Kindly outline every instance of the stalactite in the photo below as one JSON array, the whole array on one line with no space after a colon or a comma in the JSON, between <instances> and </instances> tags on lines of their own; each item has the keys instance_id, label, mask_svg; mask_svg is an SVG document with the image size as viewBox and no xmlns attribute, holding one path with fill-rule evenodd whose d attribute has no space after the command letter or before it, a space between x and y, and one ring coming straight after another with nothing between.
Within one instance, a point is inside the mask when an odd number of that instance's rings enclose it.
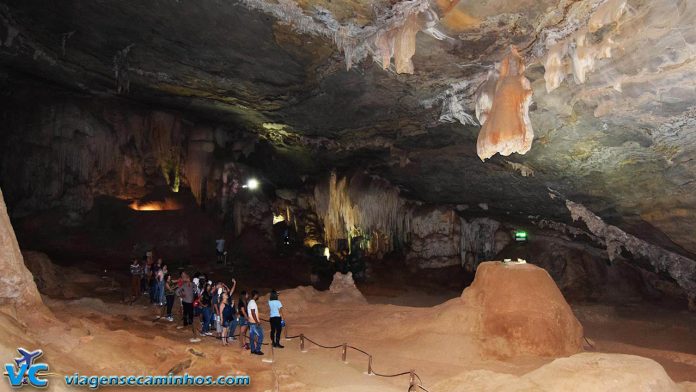
<instances>
[{"instance_id":1,"label":"stalactite","mask_svg":"<svg viewBox=\"0 0 696 392\"><path fill-rule=\"evenodd\" d=\"M203 187L207 186L207 180L210 174L213 162L213 154L215 146L213 130L209 128L195 128L189 138L187 155L185 163L185 175L194 196L199 204L203 203Z\"/></svg>"},{"instance_id":2,"label":"stalactite","mask_svg":"<svg viewBox=\"0 0 696 392\"><path fill-rule=\"evenodd\" d=\"M118 94L128 94L130 86L128 56L130 51L135 44L131 44L117 52L113 59L113 68L116 85L116 90Z\"/></svg>"},{"instance_id":3,"label":"stalactite","mask_svg":"<svg viewBox=\"0 0 696 392\"><path fill-rule=\"evenodd\" d=\"M327 183L315 186L315 202L317 215L321 218L324 226L324 237L328 246L335 251L338 239L349 239L354 236L365 235L371 237L370 252L375 253L384 253L393 249L395 245L394 240L404 241L406 233L405 227L406 213L403 208L404 202L399 196L399 190L385 181L370 177L364 174L357 174L349 180L345 177L340 178L333 172Z\"/></svg>"},{"instance_id":4,"label":"stalactite","mask_svg":"<svg viewBox=\"0 0 696 392\"><path fill-rule=\"evenodd\" d=\"M567 74L571 73L576 84L584 84L588 74L594 71L598 60L612 57L612 50L615 45L613 37L618 32L618 24L628 8L627 0L607 0L594 11L587 22L587 27L580 29L565 39L547 44L549 49L544 62L546 86L547 92L551 92L560 86ZM613 23L617 23L616 28L604 32L600 30ZM601 40L594 36L599 33ZM597 39L600 43L594 43Z\"/></svg>"},{"instance_id":5,"label":"stalactite","mask_svg":"<svg viewBox=\"0 0 696 392\"><path fill-rule=\"evenodd\" d=\"M495 239L497 230L500 228L500 223L494 220L487 218L478 218L468 221L463 218L461 220L461 242L460 249L462 266L468 271L473 272L480 262L490 260L496 255L496 248Z\"/></svg>"},{"instance_id":6,"label":"stalactite","mask_svg":"<svg viewBox=\"0 0 696 392\"><path fill-rule=\"evenodd\" d=\"M385 69L389 68L392 58L394 58L396 73L414 73L411 58L415 52L415 39L417 32L424 28L436 39L446 39L445 35L435 29L432 22L425 26L421 19L431 19L435 12L431 8L431 0L412 0L396 2L375 19L373 25L359 26L352 23L342 24L327 10L321 7L315 7L315 15L308 15L294 0L279 0L275 2L268 2L264 0L241 0L245 6L265 12L294 27L297 31L325 37L333 40L337 48L344 53L346 68L350 69L355 64L370 56Z\"/></svg>"},{"instance_id":7,"label":"stalactite","mask_svg":"<svg viewBox=\"0 0 696 392\"><path fill-rule=\"evenodd\" d=\"M564 61L564 59L567 54L567 44L564 42L560 42L550 48L545 61L545 71L544 76L546 84L546 89L548 93L559 87L564 79L567 72L567 67Z\"/></svg>"},{"instance_id":8,"label":"stalactite","mask_svg":"<svg viewBox=\"0 0 696 392\"><path fill-rule=\"evenodd\" d=\"M419 30L420 32L420 24L417 14L410 14L407 18L402 26L398 29L394 39L393 51L396 73L407 73L412 74L414 70L413 64L411 59L415 53L416 49L416 35Z\"/></svg>"},{"instance_id":9,"label":"stalactite","mask_svg":"<svg viewBox=\"0 0 696 392\"><path fill-rule=\"evenodd\" d=\"M475 113L480 125L486 123L486 121L490 112L495 94L497 82L499 78L499 73L497 67L488 72L486 80L476 91L476 100Z\"/></svg>"},{"instance_id":10,"label":"stalactite","mask_svg":"<svg viewBox=\"0 0 696 392\"><path fill-rule=\"evenodd\" d=\"M181 130L181 124L177 117L163 112L154 112L150 119L150 140L152 147L153 153L156 159L166 181L172 191L178 192L180 184L180 178L183 138L183 134Z\"/></svg>"},{"instance_id":11,"label":"stalactite","mask_svg":"<svg viewBox=\"0 0 696 392\"><path fill-rule=\"evenodd\" d=\"M595 10L588 22L588 29L591 34L599 30L603 27L612 23L618 23L621 18L628 9L627 0L607 0Z\"/></svg>"},{"instance_id":12,"label":"stalactite","mask_svg":"<svg viewBox=\"0 0 696 392\"><path fill-rule=\"evenodd\" d=\"M524 75L525 65L515 48L511 46L511 52L501 63L499 69L499 77L496 84L496 88L490 108L486 116L485 112L486 106L481 104L484 121L477 140L477 152L482 161L498 153L505 156L515 153L524 154L531 148L533 137L533 130L529 119L528 110L532 96L532 92L529 80ZM483 101L481 94L476 101Z\"/></svg>"}]
</instances>

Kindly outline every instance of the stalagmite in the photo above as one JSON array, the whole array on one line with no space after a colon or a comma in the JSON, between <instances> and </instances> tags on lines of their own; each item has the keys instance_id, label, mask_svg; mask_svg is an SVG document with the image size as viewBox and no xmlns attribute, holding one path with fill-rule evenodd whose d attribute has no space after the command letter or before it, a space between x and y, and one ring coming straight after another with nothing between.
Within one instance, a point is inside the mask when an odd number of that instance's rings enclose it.
<instances>
[{"instance_id":1,"label":"stalagmite","mask_svg":"<svg viewBox=\"0 0 696 392\"><path fill-rule=\"evenodd\" d=\"M484 118L477 142L477 152L482 161L498 153L505 156L515 153L525 154L531 147L533 136L533 131L528 114L528 109L531 102L532 92L529 81L524 75L525 65L514 47L511 47L511 52L501 63L495 92L489 112Z\"/></svg>"}]
</instances>

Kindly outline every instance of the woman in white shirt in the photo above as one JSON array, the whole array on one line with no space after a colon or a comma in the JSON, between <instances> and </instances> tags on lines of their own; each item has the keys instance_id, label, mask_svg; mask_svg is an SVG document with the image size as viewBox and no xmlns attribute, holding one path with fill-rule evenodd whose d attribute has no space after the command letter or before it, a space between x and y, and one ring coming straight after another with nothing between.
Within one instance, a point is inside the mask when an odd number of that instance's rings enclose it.
<instances>
[{"instance_id":1,"label":"woman in white shirt","mask_svg":"<svg viewBox=\"0 0 696 392\"><path fill-rule=\"evenodd\" d=\"M280 348L284 348L284 346L280 344L280 338L284 319L283 315L282 304L278 298L278 293L276 290L272 290L269 301L270 316L271 334L270 335L273 347Z\"/></svg>"}]
</instances>

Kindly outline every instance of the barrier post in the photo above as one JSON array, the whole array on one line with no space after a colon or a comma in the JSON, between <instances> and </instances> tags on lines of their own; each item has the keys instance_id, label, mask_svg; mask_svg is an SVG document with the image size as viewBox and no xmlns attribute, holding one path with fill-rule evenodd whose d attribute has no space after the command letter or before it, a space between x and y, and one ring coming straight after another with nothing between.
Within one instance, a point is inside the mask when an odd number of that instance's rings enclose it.
<instances>
[{"instance_id":1,"label":"barrier post","mask_svg":"<svg viewBox=\"0 0 696 392\"><path fill-rule=\"evenodd\" d=\"M372 375L373 374L372 369L372 355L369 355L368 364L368 368L367 373L368 375Z\"/></svg>"},{"instance_id":2,"label":"barrier post","mask_svg":"<svg viewBox=\"0 0 696 392\"><path fill-rule=\"evenodd\" d=\"M300 334L300 348L302 352L305 352L304 334Z\"/></svg>"},{"instance_id":3,"label":"barrier post","mask_svg":"<svg viewBox=\"0 0 696 392\"><path fill-rule=\"evenodd\" d=\"M415 375L415 370L411 369L410 371L409 380L409 388L408 390L409 392L416 391L416 385L417 387Z\"/></svg>"},{"instance_id":4,"label":"barrier post","mask_svg":"<svg viewBox=\"0 0 696 392\"><path fill-rule=\"evenodd\" d=\"M342 350L342 360L344 363L347 362L347 343L343 343Z\"/></svg>"},{"instance_id":5,"label":"barrier post","mask_svg":"<svg viewBox=\"0 0 696 392\"><path fill-rule=\"evenodd\" d=\"M271 345L271 359L267 359L267 358L262 359L262 362L267 363L274 363L274 347L272 343Z\"/></svg>"}]
</instances>

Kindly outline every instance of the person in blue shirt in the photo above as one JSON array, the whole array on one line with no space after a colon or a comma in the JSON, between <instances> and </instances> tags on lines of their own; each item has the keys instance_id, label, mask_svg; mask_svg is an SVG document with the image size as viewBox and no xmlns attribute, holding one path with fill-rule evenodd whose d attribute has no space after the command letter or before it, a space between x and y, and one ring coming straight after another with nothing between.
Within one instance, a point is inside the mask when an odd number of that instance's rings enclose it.
<instances>
[{"instance_id":1,"label":"person in blue shirt","mask_svg":"<svg viewBox=\"0 0 696 392\"><path fill-rule=\"evenodd\" d=\"M269 305L270 313L270 317L271 333L270 335L273 347L280 348L284 348L284 346L280 344L280 338L284 319L283 315L282 304L278 298L278 293L276 290L272 290L270 294Z\"/></svg>"}]
</instances>

